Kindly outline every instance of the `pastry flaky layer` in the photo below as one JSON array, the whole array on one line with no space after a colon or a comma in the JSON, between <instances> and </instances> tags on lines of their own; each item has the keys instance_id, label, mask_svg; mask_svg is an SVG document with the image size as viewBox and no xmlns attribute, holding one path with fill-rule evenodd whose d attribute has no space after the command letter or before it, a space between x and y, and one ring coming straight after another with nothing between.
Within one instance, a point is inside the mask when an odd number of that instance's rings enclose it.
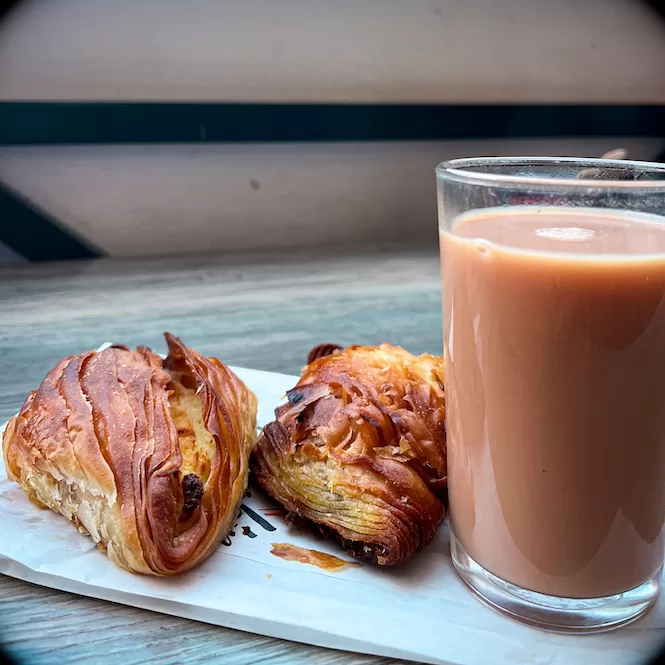
<instances>
[{"instance_id":1,"label":"pastry flaky layer","mask_svg":"<svg viewBox=\"0 0 665 665\"><path fill-rule=\"evenodd\" d=\"M314 349L296 387L287 393L288 402L275 410L276 420L265 427L255 448L252 460L252 471L264 489L294 515L313 521L322 532L338 541L349 553L363 560L385 565L401 564L430 542L445 515L446 477L445 412L442 358L427 355L415 356L398 347L384 344L377 347L353 346L343 350L333 345L323 345Z\"/></svg>"},{"instance_id":2,"label":"pastry flaky layer","mask_svg":"<svg viewBox=\"0 0 665 665\"><path fill-rule=\"evenodd\" d=\"M3 437L3 453L9 478L22 486L34 503L62 514L103 548L113 562L133 572L170 576L190 569L213 552L234 524L248 481L248 459L255 440L257 400L244 384L218 360L201 356L167 332L169 354L165 360L144 346L133 351L123 346L113 346L101 352L89 351L61 360L26 401L19 414L10 421Z\"/></svg>"}]
</instances>

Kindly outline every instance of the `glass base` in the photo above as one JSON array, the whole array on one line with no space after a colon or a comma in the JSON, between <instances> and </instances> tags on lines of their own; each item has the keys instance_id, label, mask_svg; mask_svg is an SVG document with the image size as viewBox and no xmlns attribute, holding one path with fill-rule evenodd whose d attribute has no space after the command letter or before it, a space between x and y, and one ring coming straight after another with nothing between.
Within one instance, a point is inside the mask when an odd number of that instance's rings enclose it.
<instances>
[{"instance_id":1,"label":"glass base","mask_svg":"<svg viewBox=\"0 0 665 665\"><path fill-rule=\"evenodd\" d=\"M547 595L527 590L505 581L486 570L470 557L451 530L450 535L451 553L454 566L461 578L480 600L492 608L516 620L544 630L562 633L593 633L611 630L632 622L644 615L654 603L660 591L662 568L651 578L638 587L622 593L607 597L588 599L570 599Z\"/></svg>"}]
</instances>

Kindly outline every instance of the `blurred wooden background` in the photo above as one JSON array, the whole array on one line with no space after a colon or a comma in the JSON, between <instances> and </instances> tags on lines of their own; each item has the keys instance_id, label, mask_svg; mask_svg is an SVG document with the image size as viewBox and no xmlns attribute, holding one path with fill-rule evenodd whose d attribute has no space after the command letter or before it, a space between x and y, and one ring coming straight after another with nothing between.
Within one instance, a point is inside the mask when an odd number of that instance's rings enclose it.
<instances>
[{"instance_id":1,"label":"blurred wooden background","mask_svg":"<svg viewBox=\"0 0 665 665\"><path fill-rule=\"evenodd\" d=\"M435 244L436 209L433 168L445 158L479 155L597 155L614 147L625 147L634 159L656 159L665 148L665 25L646 4L632 0L492 0L279 0L210 1L142 0L25 0L0 27L0 261L103 255L132 256L385 242L419 245ZM489 104L495 109L470 121L468 109ZM276 113L273 103L307 104L303 109ZM367 105L349 112L326 109L329 104ZM93 106L100 101L117 103L111 110ZM241 110L228 104L252 103Z\"/></svg>"}]
</instances>

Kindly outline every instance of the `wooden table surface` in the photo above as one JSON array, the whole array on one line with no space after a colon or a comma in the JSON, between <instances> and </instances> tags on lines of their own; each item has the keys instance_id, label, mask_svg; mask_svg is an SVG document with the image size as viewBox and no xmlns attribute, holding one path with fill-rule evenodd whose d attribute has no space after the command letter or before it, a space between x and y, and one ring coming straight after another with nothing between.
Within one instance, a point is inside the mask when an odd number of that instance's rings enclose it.
<instances>
[{"instance_id":1,"label":"wooden table surface","mask_svg":"<svg viewBox=\"0 0 665 665\"><path fill-rule=\"evenodd\" d=\"M145 344L164 351L162 332L169 330L200 351L233 365L297 374L312 346L324 342L376 344L387 340L415 352L440 353L442 345L438 251L399 251L375 248L360 252L338 252L329 257L304 250L288 257L273 255L200 256L169 259L117 260L1 267L0 272L0 424L16 413L24 399L61 357L111 341L130 345ZM0 576L0 641L18 661L34 665L57 662L115 664L223 663L227 665L251 665L255 663L338 665L380 665L399 661L336 651L258 636L54 591Z\"/></svg>"}]
</instances>

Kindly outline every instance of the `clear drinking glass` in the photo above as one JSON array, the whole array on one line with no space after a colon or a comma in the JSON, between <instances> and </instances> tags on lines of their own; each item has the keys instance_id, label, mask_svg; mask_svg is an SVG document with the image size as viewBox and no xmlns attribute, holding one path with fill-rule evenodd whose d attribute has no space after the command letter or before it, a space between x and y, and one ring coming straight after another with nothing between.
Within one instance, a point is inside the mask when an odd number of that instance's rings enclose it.
<instances>
[{"instance_id":1,"label":"clear drinking glass","mask_svg":"<svg viewBox=\"0 0 665 665\"><path fill-rule=\"evenodd\" d=\"M445 379L452 559L461 578L484 602L524 622L555 631L588 632L604 630L632 621L648 610L659 593L663 566L665 510L665 216L665 165L624 161L559 158L484 158L456 160L438 165L437 174L443 286Z\"/></svg>"}]
</instances>

